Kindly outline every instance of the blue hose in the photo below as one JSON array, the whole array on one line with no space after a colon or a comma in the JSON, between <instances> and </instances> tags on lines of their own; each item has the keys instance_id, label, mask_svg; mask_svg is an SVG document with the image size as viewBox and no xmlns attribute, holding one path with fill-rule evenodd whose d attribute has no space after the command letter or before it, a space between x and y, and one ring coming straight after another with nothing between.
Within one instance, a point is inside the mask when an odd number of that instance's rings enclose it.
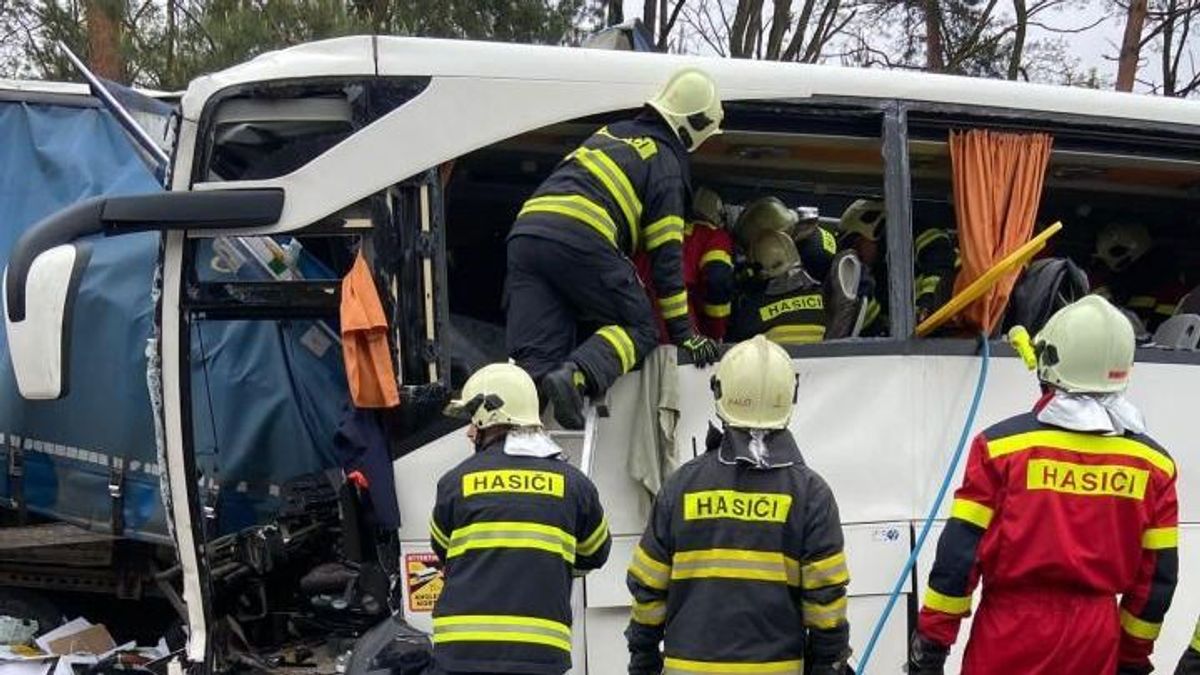
<instances>
[{"instance_id":1,"label":"blue hose","mask_svg":"<svg viewBox=\"0 0 1200 675\"><path fill-rule=\"evenodd\" d=\"M883 612L874 627L857 669L858 675L865 675L871 657L886 623L906 583L926 540L950 486L967 444L977 413L987 378L990 355L990 349L986 334L981 336L981 366L971 405L960 435L957 447L943 478L939 491L925 519L915 544L891 592Z\"/></svg>"}]
</instances>

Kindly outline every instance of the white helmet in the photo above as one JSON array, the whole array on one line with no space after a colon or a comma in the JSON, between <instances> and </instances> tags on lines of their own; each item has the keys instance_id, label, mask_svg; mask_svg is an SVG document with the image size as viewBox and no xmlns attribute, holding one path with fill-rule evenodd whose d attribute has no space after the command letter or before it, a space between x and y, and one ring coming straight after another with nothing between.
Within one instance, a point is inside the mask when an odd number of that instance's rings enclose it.
<instances>
[{"instance_id":1,"label":"white helmet","mask_svg":"<svg viewBox=\"0 0 1200 675\"><path fill-rule=\"evenodd\" d=\"M763 231L758 236L751 249L751 259L761 267L763 276L767 278L774 278L784 274L802 262L795 243L786 233L778 231Z\"/></svg>"},{"instance_id":2,"label":"white helmet","mask_svg":"<svg viewBox=\"0 0 1200 675\"><path fill-rule=\"evenodd\" d=\"M692 211L696 219L700 220L716 227L722 227L724 222L724 204L718 193L708 187L698 187L694 193L692 203Z\"/></svg>"},{"instance_id":3,"label":"white helmet","mask_svg":"<svg viewBox=\"0 0 1200 675\"><path fill-rule=\"evenodd\" d=\"M471 375L463 387L461 398L450 402L443 412L448 416L469 419L474 426L480 429L503 425L517 427L538 427L542 426L537 390L532 378L520 367L506 362L484 366Z\"/></svg>"},{"instance_id":4,"label":"white helmet","mask_svg":"<svg viewBox=\"0 0 1200 675\"><path fill-rule=\"evenodd\" d=\"M772 196L757 199L746 205L739 215L735 228L735 233L743 250L749 250L757 240L760 233L764 231L779 231L794 237L800 218L796 211L787 207L781 199Z\"/></svg>"},{"instance_id":5,"label":"white helmet","mask_svg":"<svg viewBox=\"0 0 1200 675\"><path fill-rule=\"evenodd\" d=\"M787 427L796 400L798 381L789 356L782 347L758 335L731 348L717 365L711 384L716 400L717 416L730 427L752 429L782 429Z\"/></svg>"},{"instance_id":6,"label":"white helmet","mask_svg":"<svg viewBox=\"0 0 1200 675\"><path fill-rule=\"evenodd\" d=\"M658 112L680 139L689 152L694 152L708 137L719 133L724 113L716 85L709 75L700 69L688 67L677 71L661 90L646 103Z\"/></svg>"},{"instance_id":7,"label":"white helmet","mask_svg":"<svg viewBox=\"0 0 1200 675\"><path fill-rule=\"evenodd\" d=\"M852 203L842 214L840 220L840 229L842 234L856 233L872 241L877 240L886 220L886 212L885 205L882 201L866 199L859 199Z\"/></svg>"},{"instance_id":8,"label":"white helmet","mask_svg":"<svg viewBox=\"0 0 1200 675\"><path fill-rule=\"evenodd\" d=\"M1146 227L1140 224L1114 223L1103 228L1097 236L1095 254L1110 270L1117 271L1123 270L1147 252L1152 247L1152 240Z\"/></svg>"},{"instance_id":9,"label":"white helmet","mask_svg":"<svg viewBox=\"0 0 1200 675\"><path fill-rule=\"evenodd\" d=\"M1055 312L1034 339L1038 376L1042 382L1071 393L1110 393L1126 390L1134 361L1135 339L1133 327L1124 314L1101 296L1091 294Z\"/></svg>"}]
</instances>

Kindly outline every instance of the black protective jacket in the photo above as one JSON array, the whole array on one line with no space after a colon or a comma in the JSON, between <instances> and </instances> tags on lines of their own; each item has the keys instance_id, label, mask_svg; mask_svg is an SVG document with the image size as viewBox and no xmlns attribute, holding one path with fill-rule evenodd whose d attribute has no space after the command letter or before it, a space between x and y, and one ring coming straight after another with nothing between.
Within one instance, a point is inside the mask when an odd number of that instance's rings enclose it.
<instances>
[{"instance_id":1,"label":"black protective jacket","mask_svg":"<svg viewBox=\"0 0 1200 675\"><path fill-rule=\"evenodd\" d=\"M707 453L683 466L667 480L656 498L648 524L629 567L627 583L634 597L632 619L626 633L631 654L630 674L665 673L669 675L724 672L803 673L806 657L812 667L841 662L849 652L845 589L849 581L837 504L825 480L806 466L789 430L770 432L757 444L749 432L732 429Z\"/></svg>"},{"instance_id":2,"label":"black protective jacket","mask_svg":"<svg viewBox=\"0 0 1200 675\"><path fill-rule=\"evenodd\" d=\"M596 131L560 163L523 206L509 236L531 235L576 245L581 239L599 237L629 258L638 251L645 251L650 255L653 280L661 313L673 340L683 340L691 334L686 293L682 271L682 248L686 209L690 194L690 174L686 148L655 112L649 110L632 120L616 122Z\"/></svg>"},{"instance_id":3,"label":"black protective jacket","mask_svg":"<svg viewBox=\"0 0 1200 675\"><path fill-rule=\"evenodd\" d=\"M473 455L441 478L430 526L432 547L444 564L445 584L433 612L435 659L441 670L454 673L518 673L536 675L560 675L571 667L571 601L572 573L597 569L606 562L612 541L595 486L583 473L561 459L506 455L503 438Z\"/></svg>"},{"instance_id":4,"label":"black protective jacket","mask_svg":"<svg viewBox=\"0 0 1200 675\"><path fill-rule=\"evenodd\" d=\"M805 344L823 341L827 324L823 286L815 280L799 265L783 275L772 279L762 287L747 291L735 301L728 334L731 340L744 340L760 334L781 345Z\"/></svg>"}]
</instances>

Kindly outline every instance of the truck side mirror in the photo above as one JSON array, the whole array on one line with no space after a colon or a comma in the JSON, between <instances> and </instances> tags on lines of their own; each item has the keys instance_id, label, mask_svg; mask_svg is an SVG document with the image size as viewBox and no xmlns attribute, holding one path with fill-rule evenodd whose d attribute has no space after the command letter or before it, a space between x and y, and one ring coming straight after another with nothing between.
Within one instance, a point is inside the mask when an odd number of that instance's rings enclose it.
<instances>
[{"instance_id":1,"label":"truck side mirror","mask_svg":"<svg viewBox=\"0 0 1200 675\"><path fill-rule=\"evenodd\" d=\"M3 279L6 330L13 369L21 396L33 400L55 400L68 394L72 308L90 256L90 246L75 240L90 235L116 236L132 232L180 230L245 230L277 223L285 201L282 189L259 190L219 190L200 192L173 192L124 197L96 197L71 206L49 216L24 233L13 248Z\"/></svg>"},{"instance_id":2,"label":"truck side mirror","mask_svg":"<svg viewBox=\"0 0 1200 675\"><path fill-rule=\"evenodd\" d=\"M85 244L63 244L44 251L31 261L26 274L22 311L15 318L11 311L6 314L5 326L14 373L21 396L31 400L55 400L67 394L72 305L90 256L90 247ZM7 299L9 282L7 273L3 285ZM18 309L10 303L9 308Z\"/></svg>"}]
</instances>

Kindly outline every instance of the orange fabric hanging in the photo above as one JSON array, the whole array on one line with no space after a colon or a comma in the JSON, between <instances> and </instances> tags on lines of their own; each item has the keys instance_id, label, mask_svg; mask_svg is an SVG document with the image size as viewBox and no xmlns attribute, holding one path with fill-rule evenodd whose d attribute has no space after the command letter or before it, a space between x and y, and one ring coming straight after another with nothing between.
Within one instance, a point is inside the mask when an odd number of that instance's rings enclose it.
<instances>
[{"instance_id":1,"label":"orange fabric hanging","mask_svg":"<svg viewBox=\"0 0 1200 675\"><path fill-rule=\"evenodd\" d=\"M351 398L355 406L362 408L387 408L400 405L398 385L387 336L388 326L381 302L368 265L360 250L350 271L343 280L340 313L343 354Z\"/></svg>"},{"instance_id":2,"label":"orange fabric hanging","mask_svg":"<svg viewBox=\"0 0 1200 675\"><path fill-rule=\"evenodd\" d=\"M955 281L956 294L980 277L992 266L1030 239L1039 207L1045 171L1049 161L1052 138L1049 134L1006 133L984 130L970 130L965 132L952 131L950 137L953 186L962 269ZM990 335L1001 319L1020 270L1007 275L979 300L966 308L960 316L960 323L973 331L984 330Z\"/></svg>"}]
</instances>

